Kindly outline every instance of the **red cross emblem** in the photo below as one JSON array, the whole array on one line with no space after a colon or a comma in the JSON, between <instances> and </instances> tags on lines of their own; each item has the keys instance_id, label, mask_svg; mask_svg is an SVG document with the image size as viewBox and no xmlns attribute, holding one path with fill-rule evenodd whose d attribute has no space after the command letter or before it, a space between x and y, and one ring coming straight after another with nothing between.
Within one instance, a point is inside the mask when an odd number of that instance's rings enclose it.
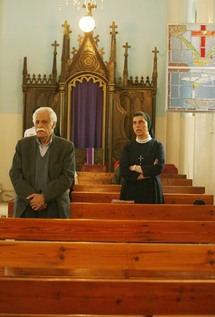
<instances>
[{"instance_id":1,"label":"red cross emblem","mask_svg":"<svg viewBox=\"0 0 215 317\"><path fill-rule=\"evenodd\" d=\"M205 56L206 37L211 36L215 36L215 31L207 31L206 29L206 25L201 25L199 31L192 31L192 36L199 36L200 38L200 56L204 58Z\"/></svg>"}]
</instances>

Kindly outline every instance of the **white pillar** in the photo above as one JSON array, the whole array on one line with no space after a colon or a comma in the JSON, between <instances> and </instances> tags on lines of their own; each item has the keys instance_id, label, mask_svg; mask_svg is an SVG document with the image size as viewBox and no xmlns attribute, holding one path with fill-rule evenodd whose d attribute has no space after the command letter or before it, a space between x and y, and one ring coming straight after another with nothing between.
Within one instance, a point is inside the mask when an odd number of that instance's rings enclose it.
<instances>
[{"instance_id":1,"label":"white pillar","mask_svg":"<svg viewBox=\"0 0 215 317\"><path fill-rule=\"evenodd\" d=\"M213 23L214 19L214 0L195 0L196 2L196 11L197 9L196 16L196 22L199 23Z\"/></svg>"}]
</instances>

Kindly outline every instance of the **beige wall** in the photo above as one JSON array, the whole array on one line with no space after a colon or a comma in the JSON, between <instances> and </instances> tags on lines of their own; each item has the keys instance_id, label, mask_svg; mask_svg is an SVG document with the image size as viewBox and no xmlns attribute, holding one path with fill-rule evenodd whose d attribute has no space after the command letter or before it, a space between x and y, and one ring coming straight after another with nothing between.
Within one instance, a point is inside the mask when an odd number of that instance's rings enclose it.
<instances>
[{"instance_id":1,"label":"beige wall","mask_svg":"<svg viewBox=\"0 0 215 317\"><path fill-rule=\"evenodd\" d=\"M0 131L1 141L0 140L1 147L1 161L0 166L1 164L0 177L0 182L3 186L3 190L9 192L13 189L10 181L8 173L11 166L12 159L15 149L15 145L18 139L22 137L22 115L18 114L17 115L7 114L1 114L0 112Z\"/></svg>"}]
</instances>

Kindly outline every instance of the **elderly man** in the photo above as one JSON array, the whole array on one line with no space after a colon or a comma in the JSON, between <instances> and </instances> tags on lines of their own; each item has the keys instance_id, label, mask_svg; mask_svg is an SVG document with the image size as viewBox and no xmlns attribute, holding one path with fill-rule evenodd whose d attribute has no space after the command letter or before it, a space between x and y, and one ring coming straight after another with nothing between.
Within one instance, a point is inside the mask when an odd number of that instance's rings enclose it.
<instances>
[{"instance_id":1,"label":"elderly man","mask_svg":"<svg viewBox=\"0 0 215 317\"><path fill-rule=\"evenodd\" d=\"M70 208L69 189L74 182L75 168L75 151L73 143L65 139L59 137L54 134L54 129L57 122L57 116L51 107L41 107L36 110L33 115L33 121L37 135L19 140L17 144L15 153L9 174L15 191L17 196L15 200L14 209L14 217L33 218L70 218Z\"/></svg>"}]
</instances>

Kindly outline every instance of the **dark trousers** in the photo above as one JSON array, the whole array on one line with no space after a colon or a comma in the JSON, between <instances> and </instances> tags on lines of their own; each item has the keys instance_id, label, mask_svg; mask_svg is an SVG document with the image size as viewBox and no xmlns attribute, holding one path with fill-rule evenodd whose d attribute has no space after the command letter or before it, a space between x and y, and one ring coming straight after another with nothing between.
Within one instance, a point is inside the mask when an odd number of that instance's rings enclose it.
<instances>
[{"instance_id":1,"label":"dark trousers","mask_svg":"<svg viewBox=\"0 0 215 317\"><path fill-rule=\"evenodd\" d=\"M27 206L24 211L21 217L22 218L59 218L59 215L56 202L54 201L50 201L52 202L49 202L46 208L40 211L36 211L33 209L32 209L30 205Z\"/></svg>"}]
</instances>

